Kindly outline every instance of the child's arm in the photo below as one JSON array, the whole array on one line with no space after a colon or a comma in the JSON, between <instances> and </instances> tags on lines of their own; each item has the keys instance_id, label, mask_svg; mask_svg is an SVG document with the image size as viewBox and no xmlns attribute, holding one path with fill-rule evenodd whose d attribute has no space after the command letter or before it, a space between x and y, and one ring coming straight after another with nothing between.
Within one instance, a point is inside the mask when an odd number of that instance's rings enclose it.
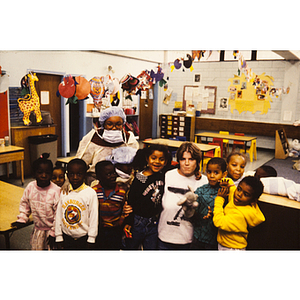
<instances>
[{"instance_id":1,"label":"child's arm","mask_svg":"<svg viewBox=\"0 0 300 300\"><path fill-rule=\"evenodd\" d=\"M55 224L55 235L56 239L55 241L59 243L59 242L63 242L63 235L61 225L63 216L62 209L62 193L59 200L56 211Z\"/></svg>"},{"instance_id":2,"label":"child's arm","mask_svg":"<svg viewBox=\"0 0 300 300\"><path fill-rule=\"evenodd\" d=\"M97 195L94 189L93 191L90 202L89 209L89 221L88 238L87 242L90 243L95 243L96 238L98 233L98 204L99 206Z\"/></svg>"},{"instance_id":3,"label":"child's arm","mask_svg":"<svg viewBox=\"0 0 300 300\"><path fill-rule=\"evenodd\" d=\"M243 232L247 233L248 232L247 227L247 223L244 217L239 213L238 214L238 210L233 210L229 213L225 215L224 212L223 206L225 199L222 195L222 192L224 196L224 190L222 190L215 199L213 222L216 227L225 231L232 232Z\"/></svg>"},{"instance_id":4,"label":"child's arm","mask_svg":"<svg viewBox=\"0 0 300 300\"><path fill-rule=\"evenodd\" d=\"M17 217L17 221L10 224L14 227L19 227L17 228L24 227L27 222L28 222L31 211L29 198L30 192L29 193L29 188L26 188L24 191L20 201L19 210L19 214Z\"/></svg>"}]
</instances>

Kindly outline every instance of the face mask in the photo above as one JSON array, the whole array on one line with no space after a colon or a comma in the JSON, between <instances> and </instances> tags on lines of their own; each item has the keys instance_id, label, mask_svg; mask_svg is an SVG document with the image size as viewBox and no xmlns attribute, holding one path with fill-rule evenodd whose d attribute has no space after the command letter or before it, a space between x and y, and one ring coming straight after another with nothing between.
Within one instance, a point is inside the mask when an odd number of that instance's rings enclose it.
<instances>
[{"instance_id":1,"label":"face mask","mask_svg":"<svg viewBox=\"0 0 300 300\"><path fill-rule=\"evenodd\" d=\"M130 178L130 175L125 173L122 171L116 168L115 170L119 177L120 177L127 180L128 179Z\"/></svg>"},{"instance_id":2,"label":"face mask","mask_svg":"<svg viewBox=\"0 0 300 300\"><path fill-rule=\"evenodd\" d=\"M102 136L105 141L111 143L117 143L124 142L122 134L122 131L118 130L108 130L104 129L103 136Z\"/></svg>"}]
</instances>

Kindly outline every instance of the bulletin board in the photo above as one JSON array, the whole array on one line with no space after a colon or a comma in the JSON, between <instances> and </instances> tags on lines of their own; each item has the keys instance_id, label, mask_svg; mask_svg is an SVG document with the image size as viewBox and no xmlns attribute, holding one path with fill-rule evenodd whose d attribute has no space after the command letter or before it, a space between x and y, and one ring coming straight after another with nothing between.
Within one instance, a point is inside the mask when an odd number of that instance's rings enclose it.
<instances>
[{"instance_id":1,"label":"bulletin board","mask_svg":"<svg viewBox=\"0 0 300 300\"><path fill-rule=\"evenodd\" d=\"M184 86L183 97L183 107L187 107L190 103L194 105L196 110L198 110L202 113L211 114L215 114L216 103L216 99L217 87L215 86L202 86L186 85Z\"/></svg>"}]
</instances>

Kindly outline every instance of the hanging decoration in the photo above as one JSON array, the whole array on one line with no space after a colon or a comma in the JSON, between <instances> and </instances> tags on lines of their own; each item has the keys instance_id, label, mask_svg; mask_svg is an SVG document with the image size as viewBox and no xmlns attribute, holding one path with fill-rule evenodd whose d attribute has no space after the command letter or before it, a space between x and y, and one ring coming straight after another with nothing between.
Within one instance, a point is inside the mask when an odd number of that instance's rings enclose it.
<instances>
[{"instance_id":1,"label":"hanging decoration","mask_svg":"<svg viewBox=\"0 0 300 300\"><path fill-rule=\"evenodd\" d=\"M183 73L184 72L186 67L186 69L190 69L190 71L193 71L194 69L192 65L194 60L194 59L190 54L186 54L186 59L182 57L180 58L175 59L175 60L172 66L171 67L171 72L173 72L175 68L176 69L178 70L182 68ZM163 85L162 83L161 87Z\"/></svg>"},{"instance_id":2,"label":"hanging decoration","mask_svg":"<svg viewBox=\"0 0 300 300\"><path fill-rule=\"evenodd\" d=\"M58 89L59 92L61 96L62 96L65 98L69 98L73 96L75 92L75 82L71 75L66 75L68 76L64 76L63 81L59 84Z\"/></svg>"},{"instance_id":3,"label":"hanging decoration","mask_svg":"<svg viewBox=\"0 0 300 300\"><path fill-rule=\"evenodd\" d=\"M79 100L83 100L87 99L90 92L90 83L83 76L79 76L73 77L71 75L68 75L64 76L63 81L59 84L57 94L56 92L57 96L61 95L65 98L69 98L65 104L76 104L78 99Z\"/></svg>"},{"instance_id":4,"label":"hanging decoration","mask_svg":"<svg viewBox=\"0 0 300 300\"><path fill-rule=\"evenodd\" d=\"M21 80L21 85L26 91L28 86L29 86L29 93L26 94L23 98L19 98L18 100L18 104L20 109L23 113L23 122L26 126L31 124L31 122L29 118L30 114L33 110L36 116L36 122L38 123L42 121L42 118L40 108L40 104L39 97L36 91L35 86L35 81L38 81L38 78L35 73L30 73L24 76Z\"/></svg>"},{"instance_id":5,"label":"hanging decoration","mask_svg":"<svg viewBox=\"0 0 300 300\"><path fill-rule=\"evenodd\" d=\"M94 105L99 111L101 110L102 102L102 98L104 94L104 90L103 77L100 77L96 76L89 80L90 86L90 93L93 99Z\"/></svg>"}]
</instances>

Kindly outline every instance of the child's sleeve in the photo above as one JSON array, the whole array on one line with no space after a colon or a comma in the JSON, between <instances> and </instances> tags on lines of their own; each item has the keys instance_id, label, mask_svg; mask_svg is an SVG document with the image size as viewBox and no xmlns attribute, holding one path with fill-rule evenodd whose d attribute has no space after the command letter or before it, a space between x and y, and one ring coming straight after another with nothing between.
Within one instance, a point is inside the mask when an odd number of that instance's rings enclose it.
<instances>
[{"instance_id":1,"label":"child's sleeve","mask_svg":"<svg viewBox=\"0 0 300 300\"><path fill-rule=\"evenodd\" d=\"M20 213L19 214L17 217L17 222L23 223L27 223L30 215L31 213L30 202L29 198L30 194L30 187L26 187L20 201L19 210Z\"/></svg>"},{"instance_id":2,"label":"child's sleeve","mask_svg":"<svg viewBox=\"0 0 300 300\"><path fill-rule=\"evenodd\" d=\"M300 202L300 184L298 184L291 180L286 179L282 177L266 177L260 179L264 186L264 192L270 194L277 195L286 196L290 199L295 200Z\"/></svg>"},{"instance_id":3,"label":"child's sleeve","mask_svg":"<svg viewBox=\"0 0 300 300\"><path fill-rule=\"evenodd\" d=\"M90 243L95 243L96 238L98 233L98 199L95 190L92 190L91 201L90 200L89 211L89 221L88 238L87 242Z\"/></svg>"},{"instance_id":4,"label":"child's sleeve","mask_svg":"<svg viewBox=\"0 0 300 300\"><path fill-rule=\"evenodd\" d=\"M239 210L232 210L232 213L229 213L225 215L224 212L223 206L225 199L222 197L218 196L215 198L215 202L213 216L213 222L216 227L229 232L243 232L247 233L248 232L247 227L247 223L245 219L238 211Z\"/></svg>"},{"instance_id":5,"label":"child's sleeve","mask_svg":"<svg viewBox=\"0 0 300 300\"><path fill-rule=\"evenodd\" d=\"M57 205L55 220L55 232L56 242L62 242L63 240L63 235L61 226L62 222L62 196L61 194Z\"/></svg>"},{"instance_id":6,"label":"child's sleeve","mask_svg":"<svg viewBox=\"0 0 300 300\"><path fill-rule=\"evenodd\" d=\"M50 230L49 234L54 237L55 237L55 230L56 214L57 208L59 201L60 197L60 193L55 193L54 203L53 205L53 209L54 219L53 224Z\"/></svg>"}]
</instances>

